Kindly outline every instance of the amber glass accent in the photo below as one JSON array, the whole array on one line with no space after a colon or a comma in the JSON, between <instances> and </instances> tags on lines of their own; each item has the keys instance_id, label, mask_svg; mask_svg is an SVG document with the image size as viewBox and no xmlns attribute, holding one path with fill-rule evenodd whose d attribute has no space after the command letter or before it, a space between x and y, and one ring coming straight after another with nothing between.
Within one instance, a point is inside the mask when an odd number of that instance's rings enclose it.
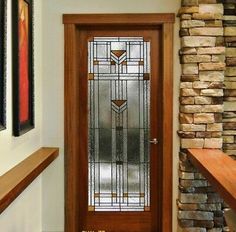
<instances>
[{"instance_id":1,"label":"amber glass accent","mask_svg":"<svg viewBox=\"0 0 236 232\"><path fill-rule=\"evenodd\" d=\"M112 50L111 52L117 56L119 58L127 51L125 50Z\"/></svg>"},{"instance_id":2,"label":"amber glass accent","mask_svg":"<svg viewBox=\"0 0 236 232\"><path fill-rule=\"evenodd\" d=\"M119 107L120 107L128 100L113 100L111 101L115 104Z\"/></svg>"},{"instance_id":3,"label":"amber glass accent","mask_svg":"<svg viewBox=\"0 0 236 232\"><path fill-rule=\"evenodd\" d=\"M150 75L147 73L145 73L143 77L144 80L150 80Z\"/></svg>"},{"instance_id":4,"label":"amber glass accent","mask_svg":"<svg viewBox=\"0 0 236 232\"><path fill-rule=\"evenodd\" d=\"M88 211L95 211L95 207L93 206L88 206Z\"/></svg>"},{"instance_id":5,"label":"amber glass accent","mask_svg":"<svg viewBox=\"0 0 236 232\"><path fill-rule=\"evenodd\" d=\"M95 193L94 196L95 198L99 198L100 197L100 193Z\"/></svg>"},{"instance_id":6,"label":"amber glass accent","mask_svg":"<svg viewBox=\"0 0 236 232\"><path fill-rule=\"evenodd\" d=\"M88 76L88 80L94 80L94 74L91 74L91 72Z\"/></svg>"}]
</instances>

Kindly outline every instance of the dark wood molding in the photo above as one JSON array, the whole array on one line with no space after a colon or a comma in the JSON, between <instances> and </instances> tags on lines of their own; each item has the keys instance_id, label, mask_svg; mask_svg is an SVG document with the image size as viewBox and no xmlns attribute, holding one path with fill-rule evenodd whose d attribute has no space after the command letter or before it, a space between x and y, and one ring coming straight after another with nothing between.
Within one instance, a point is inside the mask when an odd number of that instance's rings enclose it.
<instances>
[{"instance_id":1,"label":"dark wood molding","mask_svg":"<svg viewBox=\"0 0 236 232\"><path fill-rule=\"evenodd\" d=\"M220 195L231 208L236 212L236 161L220 150L216 149L188 149L188 154L191 161L205 177L211 184Z\"/></svg>"},{"instance_id":2,"label":"dark wood molding","mask_svg":"<svg viewBox=\"0 0 236 232\"><path fill-rule=\"evenodd\" d=\"M147 25L145 26L150 25L156 26L154 25L160 25L164 23L174 23L175 21L175 14L173 13L155 13L151 14L152 13L148 14L64 14L63 17L63 22L64 24L68 24L87 25L95 25L93 26L102 25Z\"/></svg>"},{"instance_id":3,"label":"dark wood molding","mask_svg":"<svg viewBox=\"0 0 236 232\"><path fill-rule=\"evenodd\" d=\"M58 148L41 148L35 152L27 158L0 177L0 213L2 213L29 185L36 177L40 175L45 168L48 167L51 162L58 156L59 150Z\"/></svg>"}]
</instances>

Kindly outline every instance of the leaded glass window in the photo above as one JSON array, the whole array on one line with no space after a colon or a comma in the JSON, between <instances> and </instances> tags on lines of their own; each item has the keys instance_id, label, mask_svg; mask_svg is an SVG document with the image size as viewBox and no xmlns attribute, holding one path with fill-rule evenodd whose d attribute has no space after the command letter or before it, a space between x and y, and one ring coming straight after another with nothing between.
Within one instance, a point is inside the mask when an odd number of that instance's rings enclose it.
<instances>
[{"instance_id":1,"label":"leaded glass window","mask_svg":"<svg viewBox=\"0 0 236 232\"><path fill-rule=\"evenodd\" d=\"M89 182L88 196L89 202L88 211L150 211L150 152L149 141L150 125L150 42L146 41L141 37L96 37L88 43L88 84L89 133L88 147L89 153Z\"/></svg>"}]
</instances>

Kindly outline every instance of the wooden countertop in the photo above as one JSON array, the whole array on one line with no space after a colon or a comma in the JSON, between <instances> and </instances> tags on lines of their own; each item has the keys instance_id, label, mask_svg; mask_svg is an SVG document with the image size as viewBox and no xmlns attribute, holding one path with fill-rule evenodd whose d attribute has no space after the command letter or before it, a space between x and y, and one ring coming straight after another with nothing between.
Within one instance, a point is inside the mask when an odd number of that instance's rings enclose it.
<instances>
[{"instance_id":1,"label":"wooden countertop","mask_svg":"<svg viewBox=\"0 0 236 232\"><path fill-rule=\"evenodd\" d=\"M220 195L231 208L236 212L236 161L220 150L216 149L188 149L189 158L191 161L211 184Z\"/></svg>"}]
</instances>

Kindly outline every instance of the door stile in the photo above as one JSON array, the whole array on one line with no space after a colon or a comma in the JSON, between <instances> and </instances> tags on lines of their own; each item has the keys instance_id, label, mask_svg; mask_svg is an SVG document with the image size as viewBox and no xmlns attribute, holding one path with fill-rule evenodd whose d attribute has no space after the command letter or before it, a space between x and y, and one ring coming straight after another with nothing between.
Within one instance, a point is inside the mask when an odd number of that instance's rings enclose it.
<instances>
[{"instance_id":1,"label":"door stile","mask_svg":"<svg viewBox=\"0 0 236 232\"><path fill-rule=\"evenodd\" d=\"M172 156L173 146L173 23L165 23L163 26L163 36L162 41L163 45L163 49L162 53L163 57L162 69L163 77L163 113L163 139L162 143L163 155L163 160L162 164L163 168L163 175L162 182L163 180L162 195L162 217L161 221L162 227L162 231L172 231L172 197L173 175L173 160Z\"/></svg>"},{"instance_id":2,"label":"door stile","mask_svg":"<svg viewBox=\"0 0 236 232\"><path fill-rule=\"evenodd\" d=\"M82 189L78 189L77 197L80 198L79 203L79 218L76 220L80 220L79 227L79 231L83 231L84 227L87 223L88 199L87 189L88 189L88 147L88 100L87 95L88 97L88 79L86 74L88 69L87 66L87 55L85 58L83 54L87 54L87 45L86 40L87 36L86 32L80 33L80 29L76 31L77 35L76 39L77 44L81 43L85 45L81 49L81 46L78 46L76 51L78 59L77 62L77 76L79 84L79 93L78 95L79 103L77 106L79 109L79 131L77 135L77 139L79 140L79 149L77 155L79 156L79 160L77 166L79 176L77 185Z\"/></svg>"},{"instance_id":3,"label":"door stile","mask_svg":"<svg viewBox=\"0 0 236 232\"><path fill-rule=\"evenodd\" d=\"M159 220L161 212L161 191L160 187L162 182L162 175L160 170L162 170L161 161L162 152L161 151L161 144L160 142L162 134L161 121L161 114L157 112L162 112L161 110L162 102L159 100L162 99L161 90L161 78L162 80L161 71L161 62L156 62L156 60L160 60L161 51L160 50L161 34L161 30L158 30L158 43L151 43L151 66L156 68L152 68L151 83L150 82L151 88L151 111L150 109L151 127L150 140L157 139L158 143L156 144L150 144L151 153L150 156L150 169L152 170L151 181L151 189L157 189L157 198L151 193L151 206L153 213L151 223L152 221L152 228L157 228L159 232L161 228L160 220Z\"/></svg>"},{"instance_id":4,"label":"door stile","mask_svg":"<svg viewBox=\"0 0 236 232\"><path fill-rule=\"evenodd\" d=\"M78 212L77 195L77 179L78 175L76 167L77 160L78 156L77 155L78 145L77 140L71 139L76 136L78 132L76 124L78 117L78 108L76 107L77 97L77 89L78 83L76 79L76 47L76 26L73 24L66 24L65 27L65 61L64 100L65 108L64 112L65 118L64 117L65 131L65 158L64 156L65 164L65 228L65 232L74 232L78 231L78 223L77 216Z\"/></svg>"}]
</instances>

